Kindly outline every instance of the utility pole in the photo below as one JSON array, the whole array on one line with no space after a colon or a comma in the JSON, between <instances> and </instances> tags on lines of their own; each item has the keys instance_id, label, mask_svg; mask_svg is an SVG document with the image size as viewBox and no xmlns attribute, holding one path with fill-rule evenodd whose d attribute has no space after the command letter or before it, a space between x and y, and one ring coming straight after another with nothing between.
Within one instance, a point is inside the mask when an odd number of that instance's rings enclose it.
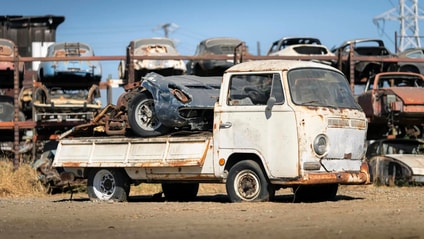
<instances>
[{"instance_id":1,"label":"utility pole","mask_svg":"<svg viewBox=\"0 0 424 239\"><path fill-rule=\"evenodd\" d=\"M174 31L175 30L179 27L177 24L173 23L164 23L166 24L162 24L156 27L154 30L157 30L162 29L164 32L164 36L165 38L169 38L169 33Z\"/></svg>"},{"instance_id":2,"label":"utility pole","mask_svg":"<svg viewBox=\"0 0 424 239\"><path fill-rule=\"evenodd\" d=\"M160 27L164 30L164 34L165 38L168 38L169 29L171 25L171 23L168 23L164 24Z\"/></svg>"},{"instance_id":3,"label":"utility pole","mask_svg":"<svg viewBox=\"0 0 424 239\"><path fill-rule=\"evenodd\" d=\"M380 27L378 22L388 20L393 20L400 21L400 25L399 46L395 46L397 51L402 51L408 48L417 48L421 47L419 32L419 19L423 19L424 17L419 14L423 12L418 6L418 0L399 0L399 4L398 8L394 8L389 10L385 12L380 15L373 18L373 23Z\"/></svg>"}]
</instances>

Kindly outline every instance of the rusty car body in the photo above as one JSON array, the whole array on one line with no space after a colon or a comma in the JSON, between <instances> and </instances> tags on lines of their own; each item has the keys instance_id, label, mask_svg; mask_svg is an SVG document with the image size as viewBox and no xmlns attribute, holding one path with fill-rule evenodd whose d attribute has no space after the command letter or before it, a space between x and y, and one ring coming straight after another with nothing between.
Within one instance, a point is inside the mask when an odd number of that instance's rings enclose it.
<instances>
[{"instance_id":1,"label":"rusty car body","mask_svg":"<svg viewBox=\"0 0 424 239\"><path fill-rule=\"evenodd\" d=\"M216 55L223 56L234 57L235 50L242 42L241 40L236 38L222 37L217 37L215 38L209 38L202 41L197 46L195 51L194 56L212 57ZM188 74L202 76L222 76L225 70L234 65L234 60L232 59L217 60L213 59L206 59L204 60L191 60L187 62L187 68Z\"/></svg>"},{"instance_id":2,"label":"rusty car body","mask_svg":"<svg viewBox=\"0 0 424 239\"><path fill-rule=\"evenodd\" d=\"M10 122L14 121L14 98L10 96L4 95L0 95L0 122ZM26 119L25 118L24 114L20 111L19 111L18 115L18 119L19 121L23 121Z\"/></svg>"},{"instance_id":3,"label":"rusty car body","mask_svg":"<svg viewBox=\"0 0 424 239\"><path fill-rule=\"evenodd\" d=\"M143 76L150 72L155 72L159 74L167 76L172 75L181 75L186 73L186 66L183 60L177 60L169 59L165 60L147 59L136 59L133 60L134 68L134 77L135 81L140 81ZM178 56L179 54L176 48L175 44L171 39L167 38L159 38L146 38L138 39L131 41L128 47L133 46L133 51L134 56ZM121 61L118 67L118 70L120 75L119 77L125 81L128 81L128 67L126 66L127 62Z\"/></svg>"},{"instance_id":4,"label":"rusty car body","mask_svg":"<svg viewBox=\"0 0 424 239\"><path fill-rule=\"evenodd\" d=\"M351 50L354 56L372 56L386 58L390 58L395 56L395 54L391 53L386 47L384 43L381 39L367 38L363 38L357 39L348 40L344 42L339 46L331 50L335 55L343 57L349 57ZM368 78L373 75L380 72L397 71L398 67L397 63L393 62L371 61L355 61L354 66L354 82L357 84L365 84ZM349 61L341 61L342 72L349 78L350 74L350 66Z\"/></svg>"},{"instance_id":5,"label":"rusty car body","mask_svg":"<svg viewBox=\"0 0 424 239\"><path fill-rule=\"evenodd\" d=\"M102 76L102 69L100 61L73 60L44 61L40 63L38 71L38 77L37 81L42 83L47 87L60 87L68 89L74 89L89 88L94 84L99 84ZM94 56L94 52L90 45L78 42L65 42L61 43L54 43L48 47L46 56L49 57L85 57Z\"/></svg>"},{"instance_id":6,"label":"rusty car body","mask_svg":"<svg viewBox=\"0 0 424 239\"><path fill-rule=\"evenodd\" d=\"M389 186L400 185L398 186L414 184L415 185L420 185L424 184L424 141L417 139L382 139L372 142L367 148L366 159L369 164L372 183Z\"/></svg>"},{"instance_id":7,"label":"rusty car body","mask_svg":"<svg viewBox=\"0 0 424 239\"><path fill-rule=\"evenodd\" d=\"M383 72L371 77L366 84L365 91L357 97L357 101L364 111L369 122L369 127L368 131L369 139L381 138L387 132L395 127L401 129L414 125L420 128L424 118L424 76L420 74L409 72Z\"/></svg>"},{"instance_id":8,"label":"rusty car body","mask_svg":"<svg viewBox=\"0 0 424 239\"><path fill-rule=\"evenodd\" d=\"M19 62L18 66L15 66L15 62L10 60L2 60L5 58L15 58L15 50L16 46L14 42L7 39L0 38L0 78L1 76L0 84L0 88L14 88L14 74L15 68L18 68L19 76L19 83L21 87L24 76L25 67L22 61Z\"/></svg>"},{"instance_id":9,"label":"rusty car body","mask_svg":"<svg viewBox=\"0 0 424 239\"><path fill-rule=\"evenodd\" d=\"M424 74L424 62L407 62L399 61L398 63L399 67L399 71L406 72L413 72L417 73ZM409 48L397 54L400 58L409 58L423 60L424 58L424 48Z\"/></svg>"},{"instance_id":10,"label":"rusty car body","mask_svg":"<svg viewBox=\"0 0 424 239\"><path fill-rule=\"evenodd\" d=\"M267 53L268 56L312 56L316 55L321 56L335 56L324 44L323 46L321 42L318 38L308 37L285 37L273 42ZM332 65L333 63L332 61L322 60L313 60L322 63Z\"/></svg>"},{"instance_id":11,"label":"rusty car body","mask_svg":"<svg viewBox=\"0 0 424 239\"><path fill-rule=\"evenodd\" d=\"M93 85L88 89L71 89L56 87L48 88L44 86L39 86L35 88L33 95L33 101L34 111L33 119L34 121L53 122L70 122L79 123L88 121L92 119L98 110L102 107L101 103L98 99L100 96L99 86Z\"/></svg>"},{"instance_id":12,"label":"rusty car body","mask_svg":"<svg viewBox=\"0 0 424 239\"><path fill-rule=\"evenodd\" d=\"M207 127L211 127L213 119L213 107L218 98L221 82L221 77L204 77L189 75L163 76L157 73L151 72L144 77L141 85L145 90L132 99L129 104L128 115L130 126L138 135L145 136L153 136L163 134L174 128L182 128L187 127L191 130L203 130Z\"/></svg>"}]
</instances>

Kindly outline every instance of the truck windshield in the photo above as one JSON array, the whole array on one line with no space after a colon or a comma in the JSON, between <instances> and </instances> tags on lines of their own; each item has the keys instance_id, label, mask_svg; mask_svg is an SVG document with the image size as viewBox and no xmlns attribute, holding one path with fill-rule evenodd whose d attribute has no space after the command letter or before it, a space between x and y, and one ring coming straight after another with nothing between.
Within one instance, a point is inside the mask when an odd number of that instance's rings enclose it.
<instances>
[{"instance_id":1,"label":"truck windshield","mask_svg":"<svg viewBox=\"0 0 424 239\"><path fill-rule=\"evenodd\" d=\"M346 79L342 74L328 69L308 68L301 68L299 69L295 69L288 72L288 80L293 103L297 105L326 107L339 108L349 108L360 109L360 106L356 102L350 89Z\"/></svg>"}]
</instances>

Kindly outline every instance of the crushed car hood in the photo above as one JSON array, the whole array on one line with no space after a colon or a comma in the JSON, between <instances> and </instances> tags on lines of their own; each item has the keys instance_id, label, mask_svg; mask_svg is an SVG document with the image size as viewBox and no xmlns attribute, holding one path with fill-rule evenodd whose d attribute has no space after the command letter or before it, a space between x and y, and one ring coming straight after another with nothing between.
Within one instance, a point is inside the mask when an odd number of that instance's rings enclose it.
<instances>
[{"instance_id":1,"label":"crushed car hood","mask_svg":"<svg viewBox=\"0 0 424 239\"><path fill-rule=\"evenodd\" d=\"M387 154L389 155L385 155L385 156L401 162L410 167L415 175L424 175L424 155L414 154Z\"/></svg>"},{"instance_id":2,"label":"crushed car hood","mask_svg":"<svg viewBox=\"0 0 424 239\"><path fill-rule=\"evenodd\" d=\"M424 90L423 88L411 87L394 87L387 90L391 91L403 100L404 104L424 104L424 98L423 96Z\"/></svg>"},{"instance_id":3,"label":"crushed car hood","mask_svg":"<svg viewBox=\"0 0 424 239\"><path fill-rule=\"evenodd\" d=\"M185 75L163 76L159 74L155 73L150 73L145 76L143 81L142 86L147 88L153 95L154 99L159 99L159 95L163 96L168 93L170 88L175 89L179 89L191 99L189 102L184 104L184 106L198 108L213 108L213 107L219 96L220 89L222 77L201 77L193 75ZM155 91L161 94L155 94L154 91ZM155 90L152 86L154 86Z\"/></svg>"}]
</instances>

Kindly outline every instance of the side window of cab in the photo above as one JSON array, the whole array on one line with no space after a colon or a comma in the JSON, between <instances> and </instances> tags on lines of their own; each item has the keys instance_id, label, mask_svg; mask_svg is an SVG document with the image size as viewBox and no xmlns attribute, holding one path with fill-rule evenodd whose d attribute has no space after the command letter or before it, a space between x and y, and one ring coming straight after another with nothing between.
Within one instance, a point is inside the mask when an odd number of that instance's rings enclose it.
<instances>
[{"instance_id":1,"label":"side window of cab","mask_svg":"<svg viewBox=\"0 0 424 239\"><path fill-rule=\"evenodd\" d=\"M284 96L281 82L281 78L279 74L275 73L269 73L267 74L249 74L233 75L230 80L229 90L227 100L227 104L236 106L245 105L266 105L269 98L272 96L276 99L276 104L280 104L284 103Z\"/></svg>"}]
</instances>

